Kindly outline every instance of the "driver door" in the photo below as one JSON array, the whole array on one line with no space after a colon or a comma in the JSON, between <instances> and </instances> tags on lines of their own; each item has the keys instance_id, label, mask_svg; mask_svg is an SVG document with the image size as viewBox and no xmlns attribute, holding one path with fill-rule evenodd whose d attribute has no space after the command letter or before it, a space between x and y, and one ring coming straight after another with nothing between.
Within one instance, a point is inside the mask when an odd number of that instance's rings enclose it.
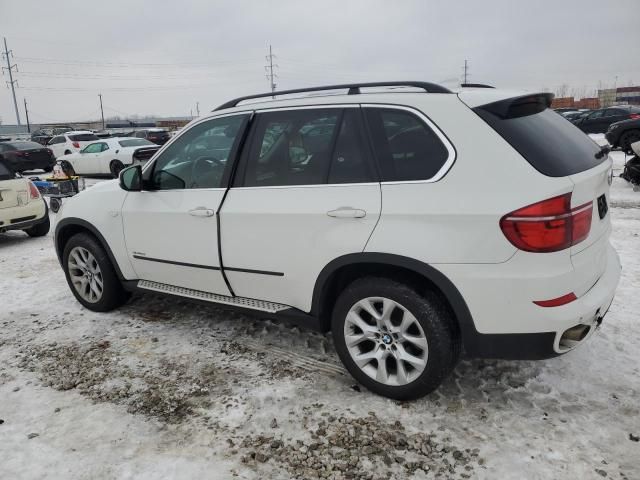
<instances>
[{"instance_id":1,"label":"driver door","mask_svg":"<svg viewBox=\"0 0 640 480\"><path fill-rule=\"evenodd\" d=\"M90 144L83 149L81 151L71 155L68 160L77 174L86 174L99 173L98 162L98 158L103 150L103 146L107 145L103 142L99 142Z\"/></svg>"},{"instance_id":2,"label":"driver door","mask_svg":"<svg viewBox=\"0 0 640 480\"><path fill-rule=\"evenodd\" d=\"M242 133L247 126L249 114L244 113L204 120L192 126L170 143L144 171L143 191L128 193L122 209L125 238L129 257L139 279L223 295L230 295L220 270L218 248L217 211L226 189L229 175Z\"/></svg>"}]
</instances>

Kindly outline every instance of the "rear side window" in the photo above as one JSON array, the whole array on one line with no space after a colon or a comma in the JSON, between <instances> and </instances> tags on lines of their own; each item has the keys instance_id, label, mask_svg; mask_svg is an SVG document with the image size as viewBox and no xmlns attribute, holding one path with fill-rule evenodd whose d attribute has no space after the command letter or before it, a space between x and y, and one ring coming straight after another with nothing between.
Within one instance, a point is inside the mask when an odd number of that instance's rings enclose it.
<instances>
[{"instance_id":1,"label":"rear side window","mask_svg":"<svg viewBox=\"0 0 640 480\"><path fill-rule=\"evenodd\" d=\"M99 140L99 137L94 134L75 134L73 135L69 135L70 140L78 142L82 141L82 142Z\"/></svg>"},{"instance_id":2,"label":"rear side window","mask_svg":"<svg viewBox=\"0 0 640 480\"><path fill-rule=\"evenodd\" d=\"M412 113L403 110L379 108L366 108L365 112L375 151L381 171L381 181L405 181L428 180L435 176L445 164L449 156L448 150L437 135L419 118Z\"/></svg>"},{"instance_id":3,"label":"rear side window","mask_svg":"<svg viewBox=\"0 0 640 480\"><path fill-rule=\"evenodd\" d=\"M15 150L21 150L42 149L44 147L40 144L35 142L31 142L26 141L22 142L15 142L7 144L8 145L12 146Z\"/></svg>"},{"instance_id":4,"label":"rear side window","mask_svg":"<svg viewBox=\"0 0 640 480\"><path fill-rule=\"evenodd\" d=\"M519 106L513 100L509 100L474 108L474 111L526 159L538 172L551 177L559 177L575 174L593 168L605 160L606 156L600 159L594 157L600 150L599 146L574 125L541 104L530 103ZM511 101L511 105L504 104Z\"/></svg>"},{"instance_id":5,"label":"rear side window","mask_svg":"<svg viewBox=\"0 0 640 480\"><path fill-rule=\"evenodd\" d=\"M238 182L244 186L277 186L308 185L369 182L374 178L369 161L363 150L363 134L358 109L319 108L259 113L251 144L245 159L244 183Z\"/></svg>"},{"instance_id":6,"label":"rear side window","mask_svg":"<svg viewBox=\"0 0 640 480\"><path fill-rule=\"evenodd\" d=\"M155 146L155 144L145 139L128 139L126 140L122 140L118 142L121 147L125 147L146 146Z\"/></svg>"}]
</instances>

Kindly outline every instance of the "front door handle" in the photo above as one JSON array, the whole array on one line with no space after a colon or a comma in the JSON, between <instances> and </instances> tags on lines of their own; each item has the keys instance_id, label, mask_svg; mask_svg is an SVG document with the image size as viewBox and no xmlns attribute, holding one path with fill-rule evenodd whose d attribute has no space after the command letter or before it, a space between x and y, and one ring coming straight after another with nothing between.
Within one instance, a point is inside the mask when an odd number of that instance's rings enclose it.
<instances>
[{"instance_id":1,"label":"front door handle","mask_svg":"<svg viewBox=\"0 0 640 480\"><path fill-rule=\"evenodd\" d=\"M328 216L336 218L362 218L366 216L366 211L361 209L357 209L350 207L340 207L340 208L326 212Z\"/></svg>"},{"instance_id":2,"label":"front door handle","mask_svg":"<svg viewBox=\"0 0 640 480\"><path fill-rule=\"evenodd\" d=\"M198 208L191 209L188 213L193 216L204 217L210 217L214 215L215 211L211 209L209 209L205 207L196 207Z\"/></svg>"}]
</instances>

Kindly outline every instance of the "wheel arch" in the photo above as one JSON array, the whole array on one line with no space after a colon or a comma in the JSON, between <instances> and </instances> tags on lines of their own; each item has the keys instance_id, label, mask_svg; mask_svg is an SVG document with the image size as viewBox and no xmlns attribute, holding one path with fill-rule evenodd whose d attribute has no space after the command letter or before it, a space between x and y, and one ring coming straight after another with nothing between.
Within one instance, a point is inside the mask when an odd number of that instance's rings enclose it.
<instances>
[{"instance_id":1,"label":"wheel arch","mask_svg":"<svg viewBox=\"0 0 640 480\"><path fill-rule=\"evenodd\" d=\"M113 253L104 237L96 227L83 219L73 217L69 217L61 220L56 226L54 236L54 243L57 256L60 263L62 266L64 248L69 239L76 234L81 233L88 233L96 239L104 249L108 256L115 270L119 280L123 281L124 277L117 262Z\"/></svg>"},{"instance_id":2,"label":"wheel arch","mask_svg":"<svg viewBox=\"0 0 640 480\"><path fill-rule=\"evenodd\" d=\"M427 287L440 296L450 308L456 320L457 324L453 326L461 336L464 344L466 339L471 340L478 333L467 305L457 288L445 275L430 265L411 258L393 254L368 252L345 255L334 260L325 266L317 278L314 288L312 302L312 315L317 317L323 330L328 331L330 327L332 307L340 291L348 284L360 277L371 275L383 275L400 279L418 288Z\"/></svg>"}]
</instances>

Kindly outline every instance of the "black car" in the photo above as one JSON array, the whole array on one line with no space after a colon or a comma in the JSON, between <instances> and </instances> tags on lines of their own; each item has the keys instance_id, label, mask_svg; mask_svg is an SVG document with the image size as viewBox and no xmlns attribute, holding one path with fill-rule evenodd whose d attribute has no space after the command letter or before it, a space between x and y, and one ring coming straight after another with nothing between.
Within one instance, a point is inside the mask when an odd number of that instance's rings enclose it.
<instances>
[{"instance_id":1,"label":"black car","mask_svg":"<svg viewBox=\"0 0 640 480\"><path fill-rule=\"evenodd\" d=\"M585 133L602 133L606 132L609 126L614 123L625 120L640 117L640 107L636 106L615 106L592 111L588 116L580 117L572 122Z\"/></svg>"},{"instance_id":2,"label":"black car","mask_svg":"<svg viewBox=\"0 0 640 480\"><path fill-rule=\"evenodd\" d=\"M13 170L20 173L29 170L42 169L48 172L52 171L56 161L52 151L36 142L28 141L12 141L10 142L4 142L0 143L0 157L4 159Z\"/></svg>"},{"instance_id":3,"label":"black car","mask_svg":"<svg viewBox=\"0 0 640 480\"><path fill-rule=\"evenodd\" d=\"M53 136L60 135L69 131L73 131L73 128L66 126L58 126L60 127L44 128L36 131L31 134L31 141L39 143L46 146Z\"/></svg>"},{"instance_id":4,"label":"black car","mask_svg":"<svg viewBox=\"0 0 640 480\"><path fill-rule=\"evenodd\" d=\"M146 139L158 145L164 145L170 138L168 131L161 129L155 128L147 129L135 131L133 135L134 137Z\"/></svg>"},{"instance_id":5,"label":"black car","mask_svg":"<svg viewBox=\"0 0 640 480\"><path fill-rule=\"evenodd\" d=\"M640 141L640 115L637 115L636 118L629 119L611 124L605 135L606 138L612 148L619 148L628 154L632 154L631 144Z\"/></svg>"}]
</instances>

